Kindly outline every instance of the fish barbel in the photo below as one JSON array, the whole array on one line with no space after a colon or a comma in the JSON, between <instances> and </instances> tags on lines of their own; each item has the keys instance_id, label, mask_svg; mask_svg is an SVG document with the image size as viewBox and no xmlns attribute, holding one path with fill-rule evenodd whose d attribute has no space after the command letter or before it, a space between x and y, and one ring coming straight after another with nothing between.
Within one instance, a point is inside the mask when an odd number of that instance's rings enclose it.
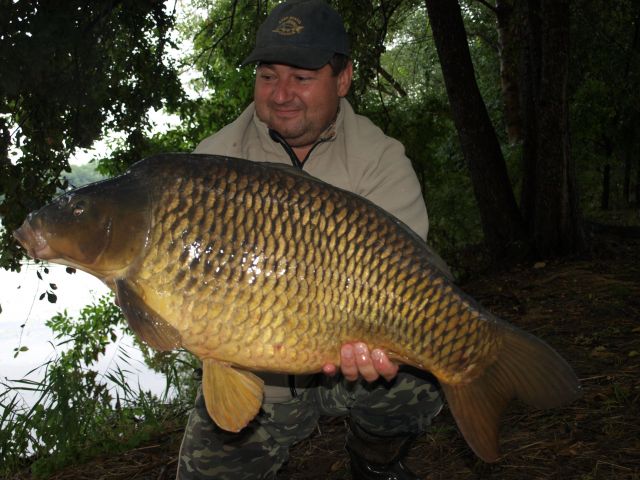
<instances>
[{"instance_id":1,"label":"fish barbel","mask_svg":"<svg viewBox=\"0 0 640 480\"><path fill-rule=\"evenodd\" d=\"M125 174L66 193L31 215L14 234L30 256L81 269L103 280L113 291L134 333L157 350L187 349L203 360L203 392L210 417L222 428L238 432L257 414L263 399L263 382L249 370L298 374L319 372L325 363L339 364L341 344L356 341L385 350L394 361L431 372L439 381L458 426L471 448L485 461L495 461L499 457L498 434L500 414L514 396L539 409L560 406L578 397L580 386L570 366L545 342L493 316L446 278L434 264L434 258L424 242L399 220L358 195L333 187L291 167L209 155L168 154L151 157L134 164Z\"/></svg>"}]
</instances>

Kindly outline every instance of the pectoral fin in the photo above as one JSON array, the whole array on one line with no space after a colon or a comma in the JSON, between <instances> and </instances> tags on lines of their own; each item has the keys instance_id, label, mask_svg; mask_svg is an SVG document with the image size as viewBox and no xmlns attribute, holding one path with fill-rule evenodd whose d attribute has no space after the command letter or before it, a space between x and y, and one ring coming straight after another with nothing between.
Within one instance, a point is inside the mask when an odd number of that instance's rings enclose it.
<instances>
[{"instance_id":1,"label":"pectoral fin","mask_svg":"<svg viewBox=\"0 0 640 480\"><path fill-rule=\"evenodd\" d=\"M263 381L255 375L246 371L235 369L228 365L212 359L204 359L203 364L203 379L202 386L206 407L210 416L218 426L227 431L238 432L248 424L257 414L261 406L263 398Z\"/></svg>"},{"instance_id":2,"label":"pectoral fin","mask_svg":"<svg viewBox=\"0 0 640 480\"><path fill-rule=\"evenodd\" d=\"M115 283L115 289L117 302L124 314L131 328L136 334L141 339L155 349L161 351L168 351L180 347L182 343L180 333L156 312L146 304L136 288L129 282L125 280L117 280Z\"/></svg>"}]
</instances>

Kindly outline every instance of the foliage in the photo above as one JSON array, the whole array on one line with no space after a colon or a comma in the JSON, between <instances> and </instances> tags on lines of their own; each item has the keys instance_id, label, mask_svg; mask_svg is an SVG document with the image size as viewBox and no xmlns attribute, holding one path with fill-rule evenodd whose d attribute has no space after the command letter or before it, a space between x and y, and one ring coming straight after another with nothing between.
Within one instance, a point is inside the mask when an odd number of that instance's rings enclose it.
<instances>
[{"instance_id":1,"label":"foliage","mask_svg":"<svg viewBox=\"0 0 640 480\"><path fill-rule=\"evenodd\" d=\"M75 165L71 167L71 171L63 176L70 189L71 188L77 188L106 178L96 170L96 165L93 163L88 163L83 165Z\"/></svg>"},{"instance_id":2,"label":"foliage","mask_svg":"<svg viewBox=\"0 0 640 480\"><path fill-rule=\"evenodd\" d=\"M2 1L0 21L0 178L0 214L4 228L0 234L0 267L18 268L17 244L11 239L11 233L24 218L27 212L39 207L53 196L58 188L66 187L60 172L69 171L68 157L78 148L87 148L107 130L123 132L134 139L145 129L149 110L176 103L182 92L176 72L165 52L170 45L169 35L173 24L173 16L165 11L164 3L153 1L87 2L79 0L64 2L41 2L34 0Z\"/></svg>"},{"instance_id":3,"label":"foliage","mask_svg":"<svg viewBox=\"0 0 640 480\"><path fill-rule=\"evenodd\" d=\"M180 102L165 106L165 111L179 116L181 120L180 126L169 131L146 136L139 133L113 150L108 157L100 159L98 170L105 174L112 175L123 172L130 164L139 159L160 152L180 152L193 150L199 141L218 130L238 116L252 100L253 70L249 68L240 68L241 61L250 53L257 28L266 15L269 3L229 0L222 0L214 2L196 0L184 5L183 19L175 28L181 44L193 44L193 50L182 52L180 68L189 72L188 89L192 92Z\"/></svg>"},{"instance_id":4,"label":"foliage","mask_svg":"<svg viewBox=\"0 0 640 480\"><path fill-rule=\"evenodd\" d=\"M181 3L182 19L179 24L155 2L121 3L108 7L70 3L54 14L45 8L35 9L35 2L18 2L4 21L0 60L9 66L0 83L4 114L0 117L6 138L11 126L19 126L9 138L13 152L19 145L23 157L12 159L3 185L5 238L27 210L42 203L63 181L57 175L66 165L66 155L77 146L86 146L107 128L126 132L112 154L100 160L99 171L107 176L119 173L137 159L158 152L192 150L199 141L231 121L251 101L253 69L239 65L251 49L257 27L277 2L258 2L254 0L196 0ZM404 142L424 185L433 223L432 236L436 242L453 240L445 249L478 240L477 211L460 157L456 134L449 120L448 107L423 2L412 0L382 0L358 2L335 0L330 2L341 12L351 36L356 73L350 98L360 112L372 117L384 130ZM599 206L603 164L613 165L615 198L628 201L629 174L638 142L638 92L632 88L638 81L638 8L635 1L625 0L610 8L600 0L581 0L573 5L572 40L573 51L570 82L573 143L582 198L588 212ZM518 192L522 175L520 147L508 146L504 134L503 103L500 88L499 40L495 26L495 12L489 2L461 1L477 81L496 130L501 139L514 189ZM180 118L180 126L163 134L145 129L147 109L162 107ZM191 79L188 85L189 95L178 100L177 67ZM166 54L172 38L179 38L181 46L191 43L194 48L177 52L175 63ZM1 264L15 265L15 244L2 248ZM51 59L48 63L23 62L34 55ZM101 65L108 65L108 75L98 75ZM41 127L45 119L38 111L49 112L45 129ZM611 68L622 74L610 76ZM28 100L25 92L35 92Z\"/></svg>"},{"instance_id":5,"label":"foliage","mask_svg":"<svg viewBox=\"0 0 640 480\"><path fill-rule=\"evenodd\" d=\"M573 5L573 47L571 79L572 102L571 106L573 141L573 148L580 175L583 208L591 216L597 216L600 208L605 166L610 165L612 172L612 192L611 205L616 208L626 208L634 199L636 206L640 200L624 190L629 187L629 168L640 170L640 161L637 153L640 148L640 92L637 87L640 83L640 4L631 0L623 0L610 4L595 0L579 0ZM636 192L640 192L640 186L636 184Z\"/></svg>"},{"instance_id":6,"label":"foliage","mask_svg":"<svg viewBox=\"0 0 640 480\"><path fill-rule=\"evenodd\" d=\"M387 46L380 58L380 67L371 84L357 101L359 112L369 117L389 135L398 139L403 143L421 181L430 216L429 242L450 260L454 251L472 243L479 243L482 239L479 215L473 196L469 174L458 144L458 139L451 117L436 53L432 43L424 5L419 3L408 9L399 8L390 24L390 28L385 42ZM496 65L496 52L489 48L481 36L470 45L480 60L486 64L485 70L495 75L488 65ZM494 86L496 82L486 81L481 87L495 97L499 92ZM496 99L491 105L500 105ZM499 112L491 112L498 117Z\"/></svg>"},{"instance_id":7,"label":"foliage","mask_svg":"<svg viewBox=\"0 0 640 480\"><path fill-rule=\"evenodd\" d=\"M0 395L0 474L8 475L28 461L34 475L43 477L67 464L84 460L101 452L116 452L134 447L165 427L168 422L184 421L185 404L190 405L194 392L192 383L168 373L177 369L162 367L167 374L167 389L161 399L147 392L139 385L135 389L126 379L127 371L118 365L102 377L95 368L96 363L105 352L107 346L123 336L124 321L119 310L113 303L111 296L104 296L95 304L84 308L77 319L70 318L65 312L55 316L46 323L55 333L58 352L56 358L42 365L43 381L36 381L26 378L2 384L6 388ZM174 398L169 396L169 381L184 384L181 395ZM26 406L20 401L22 391L36 395L36 402L31 406ZM120 349L119 357L127 365L130 359L126 350ZM33 452L29 459L25 458L25 452Z\"/></svg>"}]
</instances>

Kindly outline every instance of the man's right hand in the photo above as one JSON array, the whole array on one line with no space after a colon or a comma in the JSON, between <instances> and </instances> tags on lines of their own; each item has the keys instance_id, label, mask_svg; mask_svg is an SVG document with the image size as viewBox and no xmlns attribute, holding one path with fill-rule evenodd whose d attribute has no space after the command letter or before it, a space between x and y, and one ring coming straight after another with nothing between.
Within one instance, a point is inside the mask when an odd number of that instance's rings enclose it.
<instances>
[{"instance_id":1,"label":"man's right hand","mask_svg":"<svg viewBox=\"0 0 640 480\"><path fill-rule=\"evenodd\" d=\"M399 367L391 361L383 350L379 349L375 349L370 352L366 344L359 342L343 344L341 350L341 360L340 369L345 378L349 381L355 381L360 377L369 382L374 382L381 377L390 382L397 374ZM323 368L323 372L328 375L334 375L337 371L335 364L326 364Z\"/></svg>"}]
</instances>

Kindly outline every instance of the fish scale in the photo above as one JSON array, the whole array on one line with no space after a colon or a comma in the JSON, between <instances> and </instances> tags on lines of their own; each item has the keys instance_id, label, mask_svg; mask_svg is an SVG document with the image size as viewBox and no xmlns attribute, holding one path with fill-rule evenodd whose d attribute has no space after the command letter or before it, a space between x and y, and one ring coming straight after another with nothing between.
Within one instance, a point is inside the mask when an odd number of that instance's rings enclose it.
<instances>
[{"instance_id":1,"label":"fish scale","mask_svg":"<svg viewBox=\"0 0 640 480\"><path fill-rule=\"evenodd\" d=\"M488 462L498 459L498 421L508 401L515 396L540 409L561 405L577 397L580 388L576 376L563 359L544 342L493 316L444 277L426 244L399 220L363 198L329 185L290 167L207 155L167 154L139 161L126 174L66 194L62 199L31 214L14 234L30 255L79 268L99 277L115 291L118 302L135 333L156 349L186 348L203 360L203 391L208 412L220 427L237 432L253 418L262 403L262 381L246 370L304 373L318 372L327 363L339 364L341 344L358 340L385 350L394 361L432 372L440 383L460 430L476 453ZM81 202L83 215L75 215Z\"/></svg>"},{"instance_id":2,"label":"fish scale","mask_svg":"<svg viewBox=\"0 0 640 480\"><path fill-rule=\"evenodd\" d=\"M153 250L140 269L153 271L159 251L181 251L182 262L168 262L162 275L165 281L155 280L165 296L175 288L184 290L184 295L201 304L215 303L208 291L199 295L198 286L203 273L198 266L210 264L214 271L214 287L224 292L225 303L244 304L254 298L260 303L266 294L275 295L275 315L268 317L269 326L259 325L252 327L271 332L280 327L287 316L298 315L297 324L307 330L318 321L317 312L344 318L347 323L362 323L356 330L358 335L379 333L382 325L389 325L399 332L414 332L421 329L414 315L410 323L406 317L418 297L404 288L404 282L393 282L404 263L422 263L419 258L402 258L415 249L392 250L386 246L403 241L384 224L380 226L366 209L350 209L343 197L333 198L326 195L326 190L301 178L304 187L298 189L294 179L278 169L271 177L224 169L205 176L220 180L212 184L198 181L201 177L178 182L174 188L162 188L155 215L158 225L170 224L174 234ZM354 239L370 239L365 245L371 250L369 268L362 268L362 289L349 291L343 288L356 270L355 258L346 254L347 246ZM251 236L254 231L263 231L274 239L271 265L264 265L261 275L249 274L248 265L265 253ZM233 352L246 350L257 368L274 367L271 358L257 358L250 342L231 348L233 342L242 342L244 336L228 331L228 338L219 337L217 341ZM434 351L442 344L442 331L436 328L434 340L430 343L409 345L412 350L396 351L401 357L420 358L425 352L432 358L441 359ZM308 249L300 241L301 228L297 221L305 217L319 242L314 246L323 256L306 256ZM252 204L260 209L255 224L238 221L238 215L251 192L246 189L249 184L258 200ZM200 243L213 252L217 247L227 253L222 259L201 253L195 266L187 261L193 243ZM300 295L299 285L310 278L307 271L313 271L325 293L316 296ZM192 340L183 336L184 346L199 349L201 335L208 338L228 330L210 324ZM345 338L344 328L327 331L328 337L314 342L314 348L322 342L335 347L352 336ZM433 323L444 325L448 317L445 303L433 317ZM196 205L204 204L215 214L205 219L194 214ZM303 191L308 201L299 203L287 193ZM278 344L281 337L273 333L262 336L260 340ZM229 321L230 313L241 314L247 309L236 308L219 317ZM314 364L300 368L317 369L322 359L316 359ZM206 347L211 355L216 356L216 348L209 343ZM402 335L402 341L413 340L420 336ZM431 275L427 275L420 283L431 283ZM374 298L375 302L363 303L362 297ZM165 316L176 319L180 313L176 311ZM389 347L399 338L393 338L383 344ZM181 192L180 201L175 201L175 191ZM300 268L306 272L301 278L296 274ZM420 365L432 367L428 362L418 361ZM276 365L276 369L285 369L288 365ZM360 216L368 221L355 222ZM236 317L235 325L244 320ZM300 349L309 349L303 342ZM224 192L210 196L209 192ZM248 286L247 277L254 283ZM368 289L372 294L361 294Z\"/></svg>"}]
</instances>

